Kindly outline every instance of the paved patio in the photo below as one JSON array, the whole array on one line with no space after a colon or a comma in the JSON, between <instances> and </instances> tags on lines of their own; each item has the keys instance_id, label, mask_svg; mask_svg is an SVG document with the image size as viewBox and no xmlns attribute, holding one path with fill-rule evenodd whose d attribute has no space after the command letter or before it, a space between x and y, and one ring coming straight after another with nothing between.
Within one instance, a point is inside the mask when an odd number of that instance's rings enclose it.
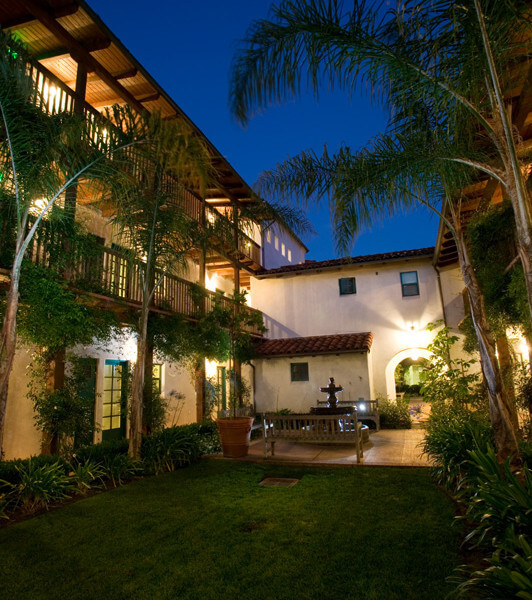
<instances>
[{"instance_id":1,"label":"paved patio","mask_svg":"<svg viewBox=\"0 0 532 600\"><path fill-rule=\"evenodd\" d=\"M424 435L424 431L421 427L408 430L384 430L370 433L370 441L364 444L364 457L361 464L368 466L393 466L426 467L430 466L428 459L422 452L421 445ZM310 464L345 465L356 465L356 456L353 445L336 445L300 444L285 442L275 442L275 456L268 458L267 462ZM264 443L262 438L251 442L249 454L246 458L237 459L252 462L264 462Z\"/></svg>"}]
</instances>

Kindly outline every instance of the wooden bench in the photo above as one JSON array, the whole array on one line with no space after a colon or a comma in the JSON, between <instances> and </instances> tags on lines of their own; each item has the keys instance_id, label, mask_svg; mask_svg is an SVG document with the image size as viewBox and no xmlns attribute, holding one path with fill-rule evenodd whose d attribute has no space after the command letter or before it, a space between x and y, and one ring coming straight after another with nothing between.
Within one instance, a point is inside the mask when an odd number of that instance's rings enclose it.
<instances>
[{"instance_id":1,"label":"wooden bench","mask_svg":"<svg viewBox=\"0 0 532 600\"><path fill-rule=\"evenodd\" d=\"M373 421L376 427L376 431L380 431L380 417L378 407L378 401L374 400L365 400L361 398L356 401L337 401L337 407L344 407L353 406L357 408L358 419L362 421ZM318 400L316 405L327 405L328 401Z\"/></svg>"},{"instance_id":2,"label":"wooden bench","mask_svg":"<svg viewBox=\"0 0 532 600\"><path fill-rule=\"evenodd\" d=\"M268 445L270 446L271 456L274 456L274 446L276 441L286 441L303 443L346 444L355 444L357 459L358 464L363 456L361 425L357 420L356 414L350 415L321 415L299 414L284 415L266 414L263 417L263 429L265 458L268 458Z\"/></svg>"}]
</instances>

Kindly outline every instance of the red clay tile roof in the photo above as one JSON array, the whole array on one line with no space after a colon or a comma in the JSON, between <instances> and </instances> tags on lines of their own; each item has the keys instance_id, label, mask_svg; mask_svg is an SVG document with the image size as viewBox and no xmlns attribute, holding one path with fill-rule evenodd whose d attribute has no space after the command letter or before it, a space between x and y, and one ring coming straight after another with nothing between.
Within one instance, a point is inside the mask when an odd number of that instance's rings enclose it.
<instances>
[{"instance_id":1,"label":"red clay tile roof","mask_svg":"<svg viewBox=\"0 0 532 600\"><path fill-rule=\"evenodd\" d=\"M315 355L344 353L355 352L366 352L370 350L373 339L373 335L370 331L363 333L355 333L276 339L264 339L257 347L257 352L259 357L264 358L274 356Z\"/></svg>"},{"instance_id":2,"label":"red clay tile roof","mask_svg":"<svg viewBox=\"0 0 532 600\"><path fill-rule=\"evenodd\" d=\"M309 270L313 270L365 263L376 262L381 262L404 259L422 257L433 257L435 248L433 247L399 251L376 254L351 257L346 257L322 261L307 260L305 263L285 266L273 269L259 271L256 276L260 278L265 276L296 272Z\"/></svg>"}]
</instances>

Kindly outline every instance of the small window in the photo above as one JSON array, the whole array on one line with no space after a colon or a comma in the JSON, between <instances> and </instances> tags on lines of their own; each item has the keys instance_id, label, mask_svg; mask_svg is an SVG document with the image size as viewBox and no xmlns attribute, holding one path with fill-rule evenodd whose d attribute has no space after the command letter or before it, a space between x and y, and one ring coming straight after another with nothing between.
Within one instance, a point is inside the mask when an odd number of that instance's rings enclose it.
<instances>
[{"instance_id":1,"label":"small window","mask_svg":"<svg viewBox=\"0 0 532 600\"><path fill-rule=\"evenodd\" d=\"M292 254L291 249L288 249L287 253L287 257L289 262L292 262Z\"/></svg>"},{"instance_id":2,"label":"small window","mask_svg":"<svg viewBox=\"0 0 532 600\"><path fill-rule=\"evenodd\" d=\"M277 236L274 237L274 241L275 249L278 250L279 248L279 240Z\"/></svg>"},{"instance_id":3,"label":"small window","mask_svg":"<svg viewBox=\"0 0 532 600\"><path fill-rule=\"evenodd\" d=\"M266 232L266 238L268 243L271 243L271 231L269 228Z\"/></svg>"},{"instance_id":4,"label":"small window","mask_svg":"<svg viewBox=\"0 0 532 600\"><path fill-rule=\"evenodd\" d=\"M156 394L161 394L162 390L162 364L153 364L152 371L152 379L153 389Z\"/></svg>"},{"instance_id":5,"label":"small window","mask_svg":"<svg viewBox=\"0 0 532 600\"><path fill-rule=\"evenodd\" d=\"M305 381L309 381L308 363L290 363L291 375L291 382Z\"/></svg>"},{"instance_id":6,"label":"small window","mask_svg":"<svg viewBox=\"0 0 532 600\"><path fill-rule=\"evenodd\" d=\"M401 279L402 291L402 297L413 296L419 296L419 291L418 276L416 271L411 271L409 272L404 272L400 274Z\"/></svg>"},{"instance_id":7,"label":"small window","mask_svg":"<svg viewBox=\"0 0 532 600\"><path fill-rule=\"evenodd\" d=\"M281 252L284 257L286 253L286 247L284 243L282 243L281 246Z\"/></svg>"},{"instance_id":8,"label":"small window","mask_svg":"<svg viewBox=\"0 0 532 600\"><path fill-rule=\"evenodd\" d=\"M356 294L356 278L352 277L353 278L339 278L339 289L340 295Z\"/></svg>"}]
</instances>

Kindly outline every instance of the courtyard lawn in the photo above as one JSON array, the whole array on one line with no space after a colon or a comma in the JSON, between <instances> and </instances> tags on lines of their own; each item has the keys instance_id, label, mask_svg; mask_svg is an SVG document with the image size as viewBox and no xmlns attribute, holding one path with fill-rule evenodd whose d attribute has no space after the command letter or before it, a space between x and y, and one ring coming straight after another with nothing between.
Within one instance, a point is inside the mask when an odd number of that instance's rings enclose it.
<instances>
[{"instance_id":1,"label":"courtyard lawn","mask_svg":"<svg viewBox=\"0 0 532 600\"><path fill-rule=\"evenodd\" d=\"M431 483L428 469L375 468L288 468L223 461L203 461L193 467L133 483L0 530L0 597L11 600L67 599L182 599L223 600L342 599L372 600L443 599L450 588L444 581L458 562L459 530L451 526L455 515L450 500ZM266 476L301 478L295 487L262 487L257 484Z\"/></svg>"}]
</instances>

